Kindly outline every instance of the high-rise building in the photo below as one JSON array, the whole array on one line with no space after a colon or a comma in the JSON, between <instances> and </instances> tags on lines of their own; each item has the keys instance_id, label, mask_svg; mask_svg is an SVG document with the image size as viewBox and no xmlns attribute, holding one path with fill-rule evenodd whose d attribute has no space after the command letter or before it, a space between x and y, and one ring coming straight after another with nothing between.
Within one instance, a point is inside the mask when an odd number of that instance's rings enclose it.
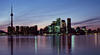
<instances>
[{"instance_id":1,"label":"high-rise building","mask_svg":"<svg viewBox=\"0 0 100 55\"><path fill-rule=\"evenodd\" d=\"M87 32L86 26L83 26L82 29L83 31Z\"/></svg>"},{"instance_id":2,"label":"high-rise building","mask_svg":"<svg viewBox=\"0 0 100 55\"><path fill-rule=\"evenodd\" d=\"M67 33L71 33L71 18L68 18L67 21Z\"/></svg>"},{"instance_id":3,"label":"high-rise building","mask_svg":"<svg viewBox=\"0 0 100 55\"><path fill-rule=\"evenodd\" d=\"M16 34L19 34L20 30L20 27L18 26L16 26Z\"/></svg>"},{"instance_id":4,"label":"high-rise building","mask_svg":"<svg viewBox=\"0 0 100 55\"><path fill-rule=\"evenodd\" d=\"M56 33L60 33L60 27L59 26L55 26L55 31Z\"/></svg>"},{"instance_id":5,"label":"high-rise building","mask_svg":"<svg viewBox=\"0 0 100 55\"><path fill-rule=\"evenodd\" d=\"M30 27L29 30L30 34L33 35L37 35L38 34L38 30L36 29L38 29L37 25Z\"/></svg>"},{"instance_id":6,"label":"high-rise building","mask_svg":"<svg viewBox=\"0 0 100 55\"><path fill-rule=\"evenodd\" d=\"M16 34L15 33L15 27L8 26L8 35Z\"/></svg>"},{"instance_id":7,"label":"high-rise building","mask_svg":"<svg viewBox=\"0 0 100 55\"><path fill-rule=\"evenodd\" d=\"M38 26L36 25L35 24L34 28L33 32L34 30L34 35L37 35L38 33Z\"/></svg>"},{"instance_id":8,"label":"high-rise building","mask_svg":"<svg viewBox=\"0 0 100 55\"><path fill-rule=\"evenodd\" d=\"M41 28L39 32L40 35L43 35L43 29Z\"/></svg>"},{"instance_id":9,"label":"high-rise building","mask_svg":"<svg viewBox=\"0 0 100 55\"><path fill-rule=\"evenodd\" d=\"M61 24L61 18L58 18L56 21L56 25L55 30L56 28L56 33L60 33L62 31L60 30L62 25Z\"/></svg>"},{"instance_id":10,"label":"high-rise building","mask_svg":"<svg viewBox=\"0 0 100 55\"><path fill-rule=\"evenodd\" d=\"M23 35L24 35L24 26L20 26L20 34Z\"/></svg>"},{"instance_id":11,"label":"high-rise building","mask_svg":"<svg viewBox=\"0 0 100 55\"><path fill-rule=\"evenodd\" d=\"M58 18L56 22L56 25L61 27L61 18Z\"/></svg>"},{"instance_id":12,"label":"high-rise building","mask_svg":"<svg viewBox=\"0 0 100 55\"><path fill-rule=\"evenodd\" d=\"M52 26L50 25L49 24L48 29L49 34L53 33L52 32Z\"/></svg>"},{"instance_id":13,"label":"high-rise building","mask_svg":"<svg viewBox=\"0 0 100 55\"><path fill-rule=\"evenodd\" d=\"M62 25L61 28L61 33L66 33L66 24L65 20L62 20L61 25Z\"/></svg>"}]
</instances>

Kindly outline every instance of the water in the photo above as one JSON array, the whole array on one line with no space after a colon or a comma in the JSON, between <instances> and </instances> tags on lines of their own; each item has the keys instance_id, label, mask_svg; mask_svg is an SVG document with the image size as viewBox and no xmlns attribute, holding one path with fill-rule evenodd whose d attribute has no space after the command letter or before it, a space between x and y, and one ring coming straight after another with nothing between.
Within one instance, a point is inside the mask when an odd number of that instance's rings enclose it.
<instances>
[{"instance_id":1,"label":"water","mask_svg":"<svg viewBox=\"0 0 100 55\"><path fill-rule=\"evenodd\" d=\"M0 36L0 55L100 55L100 35L95 34L93 35L81 35L75 36L77 35L69 36L13 36L13 40L12 41L11 37L7 36Z\"/></svg>"}]
</instances>

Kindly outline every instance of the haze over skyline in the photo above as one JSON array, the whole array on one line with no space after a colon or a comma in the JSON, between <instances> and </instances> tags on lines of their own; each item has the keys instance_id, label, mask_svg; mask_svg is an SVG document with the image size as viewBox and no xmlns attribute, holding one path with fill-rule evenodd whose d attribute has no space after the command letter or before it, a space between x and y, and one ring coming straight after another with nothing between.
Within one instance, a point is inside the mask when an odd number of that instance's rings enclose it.
<instances>
[{"instance_id":1,"label":"haze over skyline","mask_svg":"<svg viewBox=\"0 0 100 55\"><path fill-rule=\"evenodd\" d=\"M90 18L100 17L100 0L85 0L87 1L81 0L13 0L14 8L14 23L15 27L17 25L27 25L31 26L34 25L38 25L40 29L41 28L42 28L48 25L53 21L57 19L55 18L59 18L59 17L65 20L67 20L67 18L71 17L69 18L73 18L72 19L73 24L75 22L79 22L85 20L92 19ZM11 23L10 22L10 14L11 4L11 0L0 0L0 20L1 18L0 23L0 25L5 24Z\"/></svg>"}]
</instances>

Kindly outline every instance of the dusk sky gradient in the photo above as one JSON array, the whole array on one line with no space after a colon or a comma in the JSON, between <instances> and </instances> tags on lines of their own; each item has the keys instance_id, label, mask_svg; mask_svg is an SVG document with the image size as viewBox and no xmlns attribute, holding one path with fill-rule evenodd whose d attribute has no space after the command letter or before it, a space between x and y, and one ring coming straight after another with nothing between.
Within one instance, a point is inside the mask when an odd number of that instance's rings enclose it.
<instances>
[{"instance_id":1,"label":"dusk sky gradient","mask_svg":"<svg viewBox=\"0 0 100 55\"><path fill-rule=\"evenodd\" d=\"M97 17L100 17L100 0L13 0L14 8L14 23L15 27L17 25L24 25L28 26L27 25L31 26L35 25L39 25L39 28L41 28L50 24L50 23L58 18L63 18L61 19L67 20L67 18L71 17L69 18L73 18L72 19L73 24L74 22L78 22L89 19ZM0 0L0 25L5 24L6 24L10 23L10 14L11 4L11 0Z\"/></svg>"}]
</instances>

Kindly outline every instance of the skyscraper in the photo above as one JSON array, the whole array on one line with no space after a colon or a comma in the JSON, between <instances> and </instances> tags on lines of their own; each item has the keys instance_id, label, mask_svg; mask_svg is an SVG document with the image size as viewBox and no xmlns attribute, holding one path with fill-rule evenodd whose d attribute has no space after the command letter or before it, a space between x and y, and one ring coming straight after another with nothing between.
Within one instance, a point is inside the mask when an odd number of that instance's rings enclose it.
<instances>
[{"instance_id":1,"label":"skyscraper","mask_svg":"<svg viewBox=\"0 0 100 55\"><path fill-rule=\"evenodd\" d=\"M67 29L68 33L71 33L71 18L67 18Z\"/></svg>"},{"instance_id":2,"label":"skyscraper","mask_svg":"<svg viewBox=\"0 0 100 55\"><path fill-rule=\"evenodd\" d=\"M16 26L15 30L16 28L15 32L16 30L16 35L19 34L20 30L20 27L18 26Z\"/></svg>"},{"instance_id":3,"label":"skyscraper","mask_svg":"<svg viewBox=\"0 0 100 55\"><path fill-rule=\"evenodd\" d=\"M61 29L61 33L66 33L66 24L65 20L62 20L61 26L62 24Z\"/></svg>"},{"instance_id":4,"label":"skyscraper","mask_svg":"<svg viewBox=\"0 0 100 55\"><path fill-rule=\"evenodd\" d=\"M57 33L60 33L61 32L60 29L62 25L61 24L61 18L57 18L56 23L56 28L55 28Z\"/></svg>"},{"instance_id":5,"label":"skyscraper","mask_svg":"<svg viewBox=\"0 0 100 55\"><path fill-rule=\"evenodd\" d=\"M61 18L57 18L56 25L61 27Z\"/></svg>"}]
</instances>

